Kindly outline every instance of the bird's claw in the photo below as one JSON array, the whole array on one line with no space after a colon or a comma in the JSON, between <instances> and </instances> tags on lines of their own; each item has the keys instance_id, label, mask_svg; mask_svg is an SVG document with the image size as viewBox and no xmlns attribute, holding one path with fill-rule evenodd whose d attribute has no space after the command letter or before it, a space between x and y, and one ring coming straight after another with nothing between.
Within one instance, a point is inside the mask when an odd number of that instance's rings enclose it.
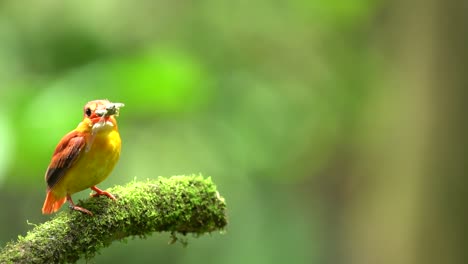
<instances>
[{"instance_id":1,"label":"bird's claw","mask_svg":"<svg viewBox=\"0 0 468 264\"><path fill-rule=\"evenodd\" d=\"M93 216L93 213L90 211L84 208L74 205L71 205L70 203L69 207L70 209L82 212L83 213L87 214L91 216Z\"/></svg>"},{"instance_id":2,"label":"bird's claw","mask_svg":"<svg viewBox=\"0 0 468 264\"><path fill-rule=\"evenodd\" d=\"M104 191L100 189L95 186L91 187L91 189L96 192L94 193L93 193L89 196L93 197L97 197L102 195L106 196L112 200L116 200L115 196L110 193L106 191Z\"/></svg>"}]
</instances>

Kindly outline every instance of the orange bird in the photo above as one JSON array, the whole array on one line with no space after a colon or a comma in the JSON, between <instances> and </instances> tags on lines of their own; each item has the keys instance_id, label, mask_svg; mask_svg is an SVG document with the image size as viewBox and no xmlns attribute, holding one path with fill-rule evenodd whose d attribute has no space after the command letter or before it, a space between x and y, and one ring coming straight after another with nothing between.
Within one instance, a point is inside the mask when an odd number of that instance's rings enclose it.
<instances>
[{"instance_id":1,"label":"orange bird","mask_svg":"<svg viewBox=\"0 0 468 264\"><path fill-rule=\"evenodd\" d=\"M113 195L96 187L97 185L108 177L118 160L120 155L121 147L121 141L115 117L119 115L119 109L125 105L121 103L112 103L107 100L95 100L87 103L84 107L84 116L83 121L79 123L77 127L62 138L55 150L45 175L45 179L47 184L47 195L42 210L42 214L50 214L57 211L67 200L71 209L92 215L90 211L74 204L72 200L71 195L77 192L90 188L94 191L93 197L103 195L115 200Z\"/></svg>"}]
</instances>

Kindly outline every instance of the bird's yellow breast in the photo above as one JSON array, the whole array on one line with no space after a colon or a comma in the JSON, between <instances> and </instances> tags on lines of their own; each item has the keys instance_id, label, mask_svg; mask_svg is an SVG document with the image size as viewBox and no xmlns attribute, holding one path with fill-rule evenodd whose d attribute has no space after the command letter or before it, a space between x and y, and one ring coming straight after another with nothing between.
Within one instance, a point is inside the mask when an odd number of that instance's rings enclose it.
<instances>
[{"instance_id":1,"label":"bird's yellow breast","mask_svg":"<svg viewBox=\"0 0 468 264\"><path fill-rule=\"evenodd\" d=\"M87 138L86 146L81 152L77 160L53 189L55 193L62 195L72 194L91 187L105 180L109 175L113 169L119 158L121 149L121 139L117 127L110 124L101 124L101 127L93 127L93 130L88 133Z\"/></svg>"}]
</instances>

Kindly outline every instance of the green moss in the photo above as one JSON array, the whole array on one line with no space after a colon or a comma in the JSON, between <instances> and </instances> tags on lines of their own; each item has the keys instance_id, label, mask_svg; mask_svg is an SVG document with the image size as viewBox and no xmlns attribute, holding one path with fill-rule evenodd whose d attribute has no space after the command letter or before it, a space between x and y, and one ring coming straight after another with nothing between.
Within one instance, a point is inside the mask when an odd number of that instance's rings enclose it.
<instances>
[{"instance_id":1,"label":"green moss","mask_svg":"<svg viewBox=\"0 0 468 264\"><path fill-rule=\"evenodd\" d=\"M105 197L91 198L78 203L93 212L95 216L89 216L80 212L67 210L59 213L47 222L37 226L23 237L19 236L17 242L11 242L5 246L0 254L0 263L58 263L75 262L82 257L89 259L95 255L100 248L110 245L113 241L135 236L143 238L154 232L170 231L174 242L178 238L177 233L184 235L188 233L202 234L224 229L227 223L225 212L226 206L224 199L220 197L211 179L193 175L191 176L174 176L170 178L160 178L143 182L132 181L125 186L116 186L107 190L117 197L117 201L113 201Z\"/></svg>"}]
</instances>

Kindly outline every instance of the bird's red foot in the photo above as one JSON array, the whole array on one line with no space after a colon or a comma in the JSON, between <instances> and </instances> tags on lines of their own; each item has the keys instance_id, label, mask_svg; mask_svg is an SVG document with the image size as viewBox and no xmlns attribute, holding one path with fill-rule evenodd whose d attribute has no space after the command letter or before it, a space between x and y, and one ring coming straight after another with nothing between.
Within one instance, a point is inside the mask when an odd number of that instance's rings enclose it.
<instances>
[{"instance_id":1,"label":"bird's red foot","mask_svg":"<svg viewBox=\"0 0 468 264\"><path fill-rule=\"evenodd\" d=\"M116 200L115 196L110 193L106 191L104 191L100 189L95 186L92 186L91 189L96 192L95 193L90 195L93 197L97 197L103 195L104 195L113 200Z\"/></svg>"},{"instance_id":2,"label":"bird's red foot","mask_svg":"<svg viewBox=\"0 0 468 264\"><path fill-rule=\"evenodd\" d=\"M75 205L70 195L66 195L68 196L66 197L68 202L69 202L69 205L70 209L82 212L83 213L87 214L92 216L93 214L92 212L86 209Z\"/></svg>"}]
</instances>

